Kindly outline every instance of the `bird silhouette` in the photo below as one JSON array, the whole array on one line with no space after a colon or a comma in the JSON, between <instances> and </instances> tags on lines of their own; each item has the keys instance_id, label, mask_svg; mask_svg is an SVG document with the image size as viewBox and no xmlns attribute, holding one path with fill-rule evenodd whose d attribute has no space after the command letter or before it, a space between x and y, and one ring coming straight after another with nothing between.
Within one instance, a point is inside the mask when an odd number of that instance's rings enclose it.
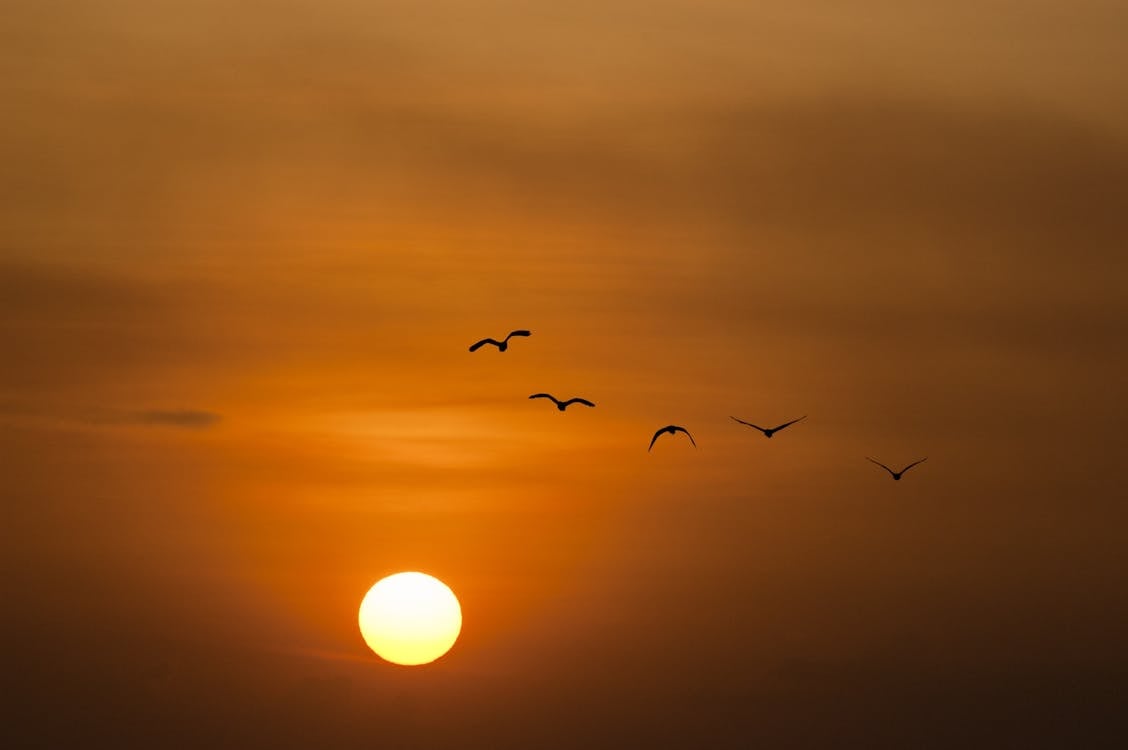
<instances>
[{"instance_id":1,"label":"bird silhouette","mask_svg":"<svg viewBox=\"0 0 1128 750\"><path fill-rule=\"evenodd\" d=\"M772 428L764 428L743 420L730 416L730 418L737 422L753 428L763 433L765 437L770 438L772 437L774 433L806 418L807 415Z\"/></svg>"},{"instance_id":2,"label":"bird silhouette","mask_svg":"<svg viewBox=\"0 0 1128 750\"><path fill-rule=\"evenodd\" d=\"M673 435L677 432L684 432L691 441L695 448L697 447L692 435L683 427L675 425L668 425L661 428L655 432L648 448L648 453L653 446L655 442L661 434L666 433Z\"/></svg>"},{"instance_id":3,"label":"bird silhouette","mask_svg":"<svg viewBox=\"0 0 1128 750\"><path fill-rule=\"evenodd\" d=\"M537 393L529 396L529 399L546 398L554 402L558 410L562 412L570 405L574 403L578 403L590 407L595 407L594 403L586 399L575 397L569 399L565 401L561 401L548 393Z\"/></svg>"},{"instance_id":4,"label":"bird silhouette","mask_svg":"<svg viewBox=\"0 0 1128 750\"><path fill-rule=\"evenodd\" d=\"M510 338L515 336L526 337L531 335L530 330L514 330L507 335L502 341L498 341L492 338L485 338L475 343L469 347L469 352L474 352L484 345L489 344L496 346L500 352L505 352L508 347L508 342Z\"/></svg>"},{"instance_id":5,"label":"bird silhouette","mask_svg":"<svg viewBox=\"0 0 1128 750\"><path fill-rule=\"evenodd\" d=\"M899 481L905 472L914 466L927 460L927 457L909 464L903 468L897 473L882 463L867 456L867 460L871 461L884 469L891 474L893 480Z\"/></svg>"}]
</instances>

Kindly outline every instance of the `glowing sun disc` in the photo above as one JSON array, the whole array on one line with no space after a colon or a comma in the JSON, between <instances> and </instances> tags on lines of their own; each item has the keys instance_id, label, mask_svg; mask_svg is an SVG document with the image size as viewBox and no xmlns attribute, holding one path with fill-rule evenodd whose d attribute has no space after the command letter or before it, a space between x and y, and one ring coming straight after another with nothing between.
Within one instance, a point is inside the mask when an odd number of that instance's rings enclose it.
<instances>
[{"instance_id":1,"label":"glowing sun disc","mask_svg":"<svg viewBox=\"0 0 1128 750\"><path fill-rule=\"evenodd\" d=\"M454 644L461 630L462 618L459 602L449 587L434 577L418 572L402 572L383 578L370 588L361 603L358 617L361 634L368 646L384 660L401 665L417 665L429 663L444 655Z\"/></svg>"}]
</instances>

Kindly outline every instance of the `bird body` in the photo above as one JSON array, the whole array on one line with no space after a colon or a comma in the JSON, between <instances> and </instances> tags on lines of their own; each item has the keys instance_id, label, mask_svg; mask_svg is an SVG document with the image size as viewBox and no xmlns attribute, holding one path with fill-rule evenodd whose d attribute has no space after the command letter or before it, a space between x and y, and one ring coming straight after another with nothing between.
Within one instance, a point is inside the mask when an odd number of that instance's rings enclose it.
<instances>
[{"instance_id":1,"label":"bird body","mask_svg":"<svg viewBox=\"0 0 1128 750\"><path fill-rule=\"evenodd\" d=\"M927 457L921 459L907 465L899 471L895 472L886 465L867 456L867 460L881 467L891 474L894 481L899 481L904 473L914 466L927 460Z\"/></svg>"},{"instance_id":2,"label":"bird body","mask_svg":"<svg viewBox=\"0 0 1128 750\"><path fill-rule=\"evenodd\" d=\"M764 428L737 418L730 416L730 418L737 422L758 430L763 433L765 437L770 438L772 437L774 433L806 418L807 415L790 421L773 428Z\"/></svg>"},{"instance_id":3,"label":"bird body","mask_svg":"<svg viewBox=\"0 0 1128 750\"><path fill-rule=\"evenodd\" d=\"M501 353L507 351L509 339L515 336L524 337L532 336L530 330L514 330L507 335L503 340L499 341L492 338L485 338L475 343L469 347L469 352L474 352L484 345L489 344L496 346Z\"/></svg>"},{"instance_id":4,"label":"bird body","mask_svg":"<svg viewBox=\"0 0 1128 750\"><path fill-rule=\"evenodd\" d=\"M538 393L529 396L529 399L546 398L552 400L559 411L564 412L569 405L576 403L591 407L595 407L594 403L586 399L575 397L562 401L547 393Z\"/></svg>"},{"instance_id":5,"label":"bird body","mask_svg":"<svg viewBox=\"0 0 1128 750\"><path fill-rule=\"evenodd\" d=\"M661 428L655 432L648 448L648 453L658 438L658 437L664 433L668 433L673 435L680 431L686 434L695 448L697 447L695 441L689 431L683 427L675 425L668 425Z\"/></svg>"}]
</instances>

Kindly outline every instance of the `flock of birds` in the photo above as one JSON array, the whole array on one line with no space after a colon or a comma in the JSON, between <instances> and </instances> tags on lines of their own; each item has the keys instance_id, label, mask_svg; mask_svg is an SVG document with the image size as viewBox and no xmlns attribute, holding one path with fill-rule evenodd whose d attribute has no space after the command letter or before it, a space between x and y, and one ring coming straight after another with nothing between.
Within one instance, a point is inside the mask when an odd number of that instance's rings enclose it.
<instances>
[{"instance_id":1,"label":"flock of birds","mask_svg":"<svg viewBox=\"0 0 1128 750\"><path fill-rule=\"evenodd\" d=\"M491 345L497 348L500 353L508 350L510 338L531 336L531 331L520 329L512 331L500 341L493 338L485 338L476 342L469 347L471 354L486 345ZM529 396L529 399L550 399L559 411L564 412L569 405L578 404L590 407L596 407L593 402L584 398L574 397L563 401L548 393L536 393ZM771 428L762 427L747 421L729 416L735 421L760 432L767 438L772 438L774 434L807 418L805 415ZM660 436L667 433L673 436L680 432L685 434L696 449L696 442L691 434L685 427L678 425L667 425L657 430L653 435L648 446L648 453ZM899 471L895 471L883 463L867 456L867 460L879 466L889 473L894 481L899 481L905 472L928 459L922 458L907 465Z\"/></svg>"}]
</instances>

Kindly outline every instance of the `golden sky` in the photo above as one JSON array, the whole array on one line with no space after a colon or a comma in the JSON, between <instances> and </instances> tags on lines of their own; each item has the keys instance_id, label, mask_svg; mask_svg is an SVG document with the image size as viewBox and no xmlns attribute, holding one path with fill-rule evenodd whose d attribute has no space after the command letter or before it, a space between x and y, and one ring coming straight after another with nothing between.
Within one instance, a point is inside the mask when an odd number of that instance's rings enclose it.
<instances>
[{"instance_id":1,"label":"golden sky","mask_svg":"<svg viewBox=\"0 0 1128 750\"><path fill-rule=\"evenodd\" d=\"M20 0L4 5L0 43L0 472L4 506L6 672L18 683L16 745L148 747L1089 747L1110 736L1128 675L1128 506L1124 505L1128 303L1128 5L1104 0L897 2L364 2L349 0ZM422 570L443 579L461 598L465 629L450 655L415 671L381 664L360 640L355 611L371 583L396 570ZM467 345L517 328L534 331L503 354ZM557 413L535 391L590 397L598 407ZM769 441L728 418L775 424L811 415ZM895 484L865 455L898 465L929 458ZM655 428L685 424L700 446L667 436L645 451Z\"/></svg>"}]
</instances>

